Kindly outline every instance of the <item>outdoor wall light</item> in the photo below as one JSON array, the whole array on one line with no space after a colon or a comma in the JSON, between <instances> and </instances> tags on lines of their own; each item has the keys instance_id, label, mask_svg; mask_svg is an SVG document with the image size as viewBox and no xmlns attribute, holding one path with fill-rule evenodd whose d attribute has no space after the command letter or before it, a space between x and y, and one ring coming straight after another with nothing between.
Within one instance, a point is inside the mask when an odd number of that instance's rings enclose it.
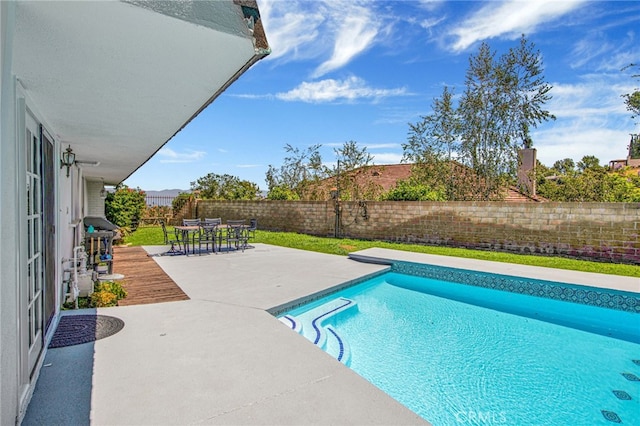
<instances>
[{"instance_id":1,"label":"outdoor wall light","mask_svg":"<svg viewBox=\"0 0 640 426\"><path fill-rule=\"evenodd\" d=\"M75 163L75 153L72 152L72 150L69 145L67 149L62 153L61 164L61 168L66 166L66 176L69 177L69 170L71 166Z\"/></svg>"},{"instance_id":2,"label":"outdoor wall light","mask_svg":"<svg viewBox=\"0 0 640 426\"><path fill-rule=\"evenodd\" d=\"M104 185L104 180L102 180L102 187L100 191L99 195L101 199L106 199L106 195L107 195L106 189Z\"/></svg>"}]
</instances>

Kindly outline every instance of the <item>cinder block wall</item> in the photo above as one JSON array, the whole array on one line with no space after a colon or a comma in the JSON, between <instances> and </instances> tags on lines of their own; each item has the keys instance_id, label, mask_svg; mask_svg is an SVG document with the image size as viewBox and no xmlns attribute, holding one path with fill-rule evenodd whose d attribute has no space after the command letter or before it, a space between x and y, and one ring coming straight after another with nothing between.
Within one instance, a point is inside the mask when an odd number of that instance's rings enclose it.
<instances>
[{"instance_id":1,"label":"cinder block wall","mask_svg":"<svg viewBox=\"0 0 640 426\"><path fill-rule=\"evenodd\" d=\"M298 202L261 200L257 201L224 201L198 200L195 216L201 219L206 218L222 218L223 222L227 220L246 219L248 224L249 219L254 218L258 219L258 228L264 230L294 232L315 235L328 235L333 232L334 221L335 221L333 204L325 202Z\"/></svg>"},{"instance_id":2,"label":"cinder block wall","mask_svg":"<svg viewBox=\"0 0 640 426\"><path fill-rule=\"evenodd\" d=\"M342 202L341 206L341 236L356 238L482 249L500 251L564 256L585 259L640 264L640 203L511 203L487 202ZM241 201L216 201L200 200L196 210L197 217L220 217L224 220L258 218L259 229L297 232L314 235L333 236L335 231L335 207L333 202Z\"/></svg>"}]
</instances>

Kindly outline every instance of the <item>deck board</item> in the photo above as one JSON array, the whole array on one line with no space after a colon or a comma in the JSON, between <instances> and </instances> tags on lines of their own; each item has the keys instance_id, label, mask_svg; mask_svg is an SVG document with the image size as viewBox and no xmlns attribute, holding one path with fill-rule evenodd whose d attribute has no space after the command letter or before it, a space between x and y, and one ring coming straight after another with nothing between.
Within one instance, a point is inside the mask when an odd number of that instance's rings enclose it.
<instances>
[{"instance_id":1,"label":"deck board","mask_svg":"<svg viewBox=\"0 0 640 426\"><path fill-rule=\"evenodd\" d=\"M123 286L127 292L127 297L118 302L118 306L146 304L185 300L190 299L182 290L160 267L147 253L142 247L124 247L114 246L113 272L125 275Z\"/></svg>"}]
</instances>

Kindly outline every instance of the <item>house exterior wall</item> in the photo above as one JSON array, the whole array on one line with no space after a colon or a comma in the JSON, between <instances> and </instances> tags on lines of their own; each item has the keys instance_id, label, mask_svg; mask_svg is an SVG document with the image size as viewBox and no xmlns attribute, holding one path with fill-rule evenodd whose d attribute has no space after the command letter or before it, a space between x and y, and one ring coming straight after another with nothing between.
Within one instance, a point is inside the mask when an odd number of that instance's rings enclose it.
<instances>
[{"instance_id":1,"label":"house exterior wall","mask_svg":"<svg viewBox=\"0 0 640 426\"><path fill-rule=\"evenodd\" d=\"M515 203L491 202L342 202L341 207L341 236L353 238L481 249L519 253L566 256L580 259L640 264L640 203ZM297 232L314 235L333 236L335 232L335 210L333 202L275 201L221 201L199 200L196 210L196 217L220 217L224 220L258 218L258 229Z\"/></svg>"},{"instance_id":2,"label":"house exterior wall","mask_svg":"<svg viewBox=\"0 0 640 426\"><path fill-rule=\"evenodd\" d=\"M0 99L0 224L0 287L0 425L17 424L26 410L46 349L42 352L34 372L30 375L22 354L23 334L27 324L23 324L21 319L24 314L20 308L23 302L21 290L25 288L26 226L25 151L24 147L25 119L28 109L37 122L47 128L45 117L38 110L12 72L13 40L15 21L15 2L0 2L0 37L1 80ZM60 146L54 139L54 167L56 179L55 192L56 203L55 226L55 265L54 291L56 300L61 300L63 267L61 260L71 256L75 228L70 220L73 211L82 211L71 206L74 201L72 179L61 173L58 165ZM54 331L59 312L57 303L53 321L44 340L44 348ZM78 169L73 166L72 173Z\"/></svg>"},{"instance_id":3,"label":"house exterior wall","mask_svg":"<svg viewBox=\"0 0 640 426\"><path fill-rule=\"evenodd\" d=\"M105 199L100 197L100 192L103 187L103 183L100 181L86 181L86 186L87 212L87 216L105 217Z\"/></svg>"},{"instance_id":4,"label":"house exterior wall","mask_svg":"<svg viewBox=\"0 0 640 426\"><path fill-rule=\"evenodd\" d=\"M0 272L0 344L0 424L10 425L15 423L18 413L19 388L17 371L19 367L17 317L17 302L18 258L15 245L18 240L18 232L16 225L18 219L17 198L16 159L17 153L15 81L11 72L12 62L13 28L15 24L15 8L13 2L0 2Z\"/></svg>"}]
</instances>

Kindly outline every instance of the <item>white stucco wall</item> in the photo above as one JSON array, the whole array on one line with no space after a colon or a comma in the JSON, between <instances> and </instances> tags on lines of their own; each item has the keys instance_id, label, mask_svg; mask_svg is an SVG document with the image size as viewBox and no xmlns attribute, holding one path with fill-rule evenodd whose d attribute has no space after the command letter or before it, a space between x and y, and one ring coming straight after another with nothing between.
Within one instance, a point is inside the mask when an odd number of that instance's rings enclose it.
<instances>
[{"instance_id":1,"label":"white stucco wall","mask_svg":"<svg viewBox=\"0 0 640 426\"><path fill-rule=\"evenodd\" d=\"M20 375L26 368L21 361L20 342L20 284L24 279L21 272L24 263L19 254L25 250L24 218L21 213L26 212L24 191L25 161L21 141L24 135L24 116L26 108L30 109L38 122L46 122L45 118L37 113L38 107L29 100L26 92L21 88L12 72L13 40L15 21L15 3L2 1L0 5L0 188L0 275L0 425L14 425L26 409L38 371L30 380L28 373ZM61 285L61 257L71 257L73 244L72 201L72 177L68 179L55 167L58 178L58 208L56 212L57 256L56 292L59 300ZM59 143L54 140L54 150L60 151ZM49 335L55 330L51 327Z\"/></svg>"},{"instance_id":2,"label":"white stucco wall","mask_svg":"<svg viewBox=\"0 0 640 426\"><path fill-rule=\"evenodd\" d=\"M16 146L15 106L16 102L14 79L12 73L12 53L15 18L15 4L2 1L0 5L0 125L0 269L2 273L0 277L0 424L7 425L14 424L18 415L18 401L19 397L18 380L18 339L17 324L18 318L17 305L18 259L15 248L18 238L16 226L17 221Z\"/></svg>"}]
</instances>

